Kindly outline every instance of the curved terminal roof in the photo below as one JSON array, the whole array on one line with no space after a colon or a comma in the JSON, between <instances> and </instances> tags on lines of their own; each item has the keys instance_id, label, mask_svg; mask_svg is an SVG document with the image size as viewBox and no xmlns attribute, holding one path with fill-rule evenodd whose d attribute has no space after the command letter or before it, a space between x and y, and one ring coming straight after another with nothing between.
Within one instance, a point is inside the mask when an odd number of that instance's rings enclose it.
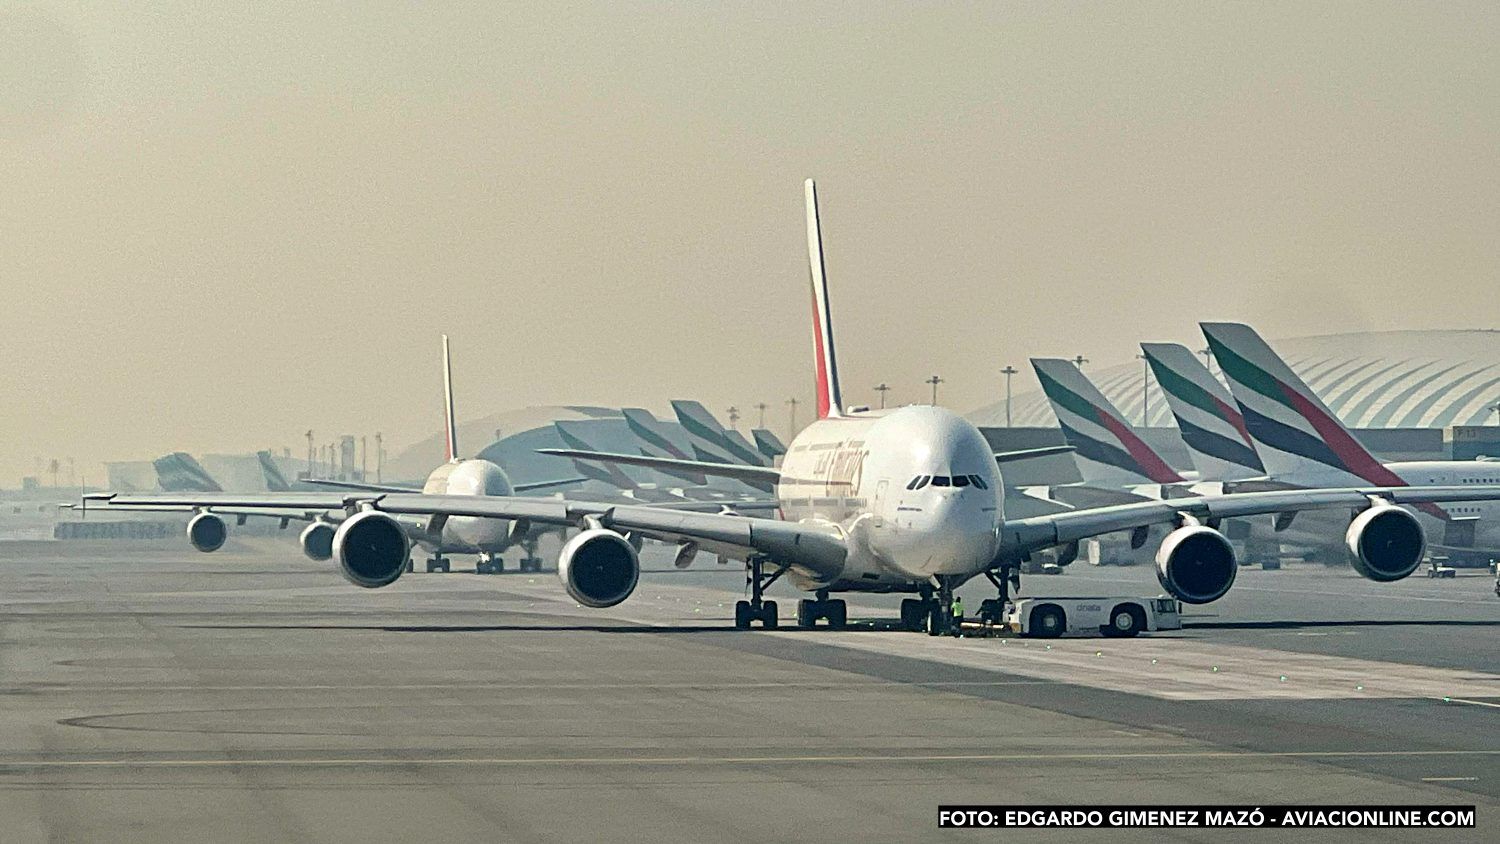
<instances>
[{"instance_id":1,"label":"curved terminal roof","mask_svg":"<svg viewBox=\"0 0 1500 844\"><path fill-rule=\"evenodd\" d=\"M1346 333L1271 341L1272 345L1348 426L1360 428L1435 427L1482 424L1496 421L1495 405L1500 401L1500 330L1417 330L1407 331ZM1087 374L1133 423L1141 424L1144 374L1140 360L1109 367L1086 367ZM1016 426L1053 427L1057 423L1040 389L1028 389L1029 378L1021 375L1013 385L1012 423ZM1148 426L1173 426L1167 404L1153 381L1148 385ZM1006 402L1002 399L970 413L967 418L981 426L1004 426ZM1194 347L1203 348L1201 337Z\"/></svg>"}]
</instances>

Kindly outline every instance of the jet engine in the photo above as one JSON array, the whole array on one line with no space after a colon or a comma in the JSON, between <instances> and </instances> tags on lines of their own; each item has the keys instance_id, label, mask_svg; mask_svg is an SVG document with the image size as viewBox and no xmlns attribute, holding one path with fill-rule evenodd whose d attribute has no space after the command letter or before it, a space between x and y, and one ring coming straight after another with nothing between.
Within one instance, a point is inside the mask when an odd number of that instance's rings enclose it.
<instances>
[{"instance_id":1,"label":"jet engine","mask_svg":"<svg viewBox=\"0 0 1500 844\"><path fill-rule=\"evenodd\" d=\"M399 523L388 515L372 511L364 511L342 522L333 535L331 553L338 561L344 577L355 585L366 588L384 587L396 581L405 570L410 550L409 538Z\"/></svg>"},{"instance_id":2,"label":"jet engine","mask_svg":"<svg viewBox=\"0 0 1500 844\"><path fill-rule=\"evenodd\" d=\"M582 531L567 542L559 552L558 573L568 594L580 604L593 608L606 608L619 604L631 595L637 584L640 570L637 550L624 536L609 529L596 528Z\"/></svg>"},{"instance_id":3,"label":"jet engine","mask_svg":"<svg viewBox=\"0 0 1500 844\"><path fill-rule=\"evenodd\" d=\"M1217 600L1229 591L1235 580L1237 569L1235 552L1227 539L1219 532L1206 526L1189 524L1175 529L1164 539L1156 554L1156 569L1159 582L1172 595L1185 603L1204 604Z\"/></svg>"},{"instance_id":4,"label":"jet engine","mask_svg":"<svg viewBox=\"0 0 1500 844\"><path fill-rule=\"evenodd\" d=\"M1393 505L1379 505L1362 511L1350 522L1345 539L1355 570L1365 578L1378 582L1391 582L1407 577L1419 566L1426 550L1426 537L1421 525L1411 512Z\"/></svg>"},{"instance_id":5,"label":"jet engine","mask_svg":"<svg viewBox=\"0 0 1500 844\"><path fill-rule=\"evenodd\" d=\"M299 537L299 542L304 553L308 558L317 561L325 561L331 558L333 553L333 540L336 528L331 523L324 521L314 521L303 530Z\"/></svg>"},{"instance_id":6,"label":"jet engine","mask_svg":"<svg viewBox=\"0 0 1500 844\"><path fill-rule=\"evenodd\" d=\"M227 525L221 517L209 512L199 512L189 521L186 528L186 535L191 545L200 552L213 552L222 547L226 540L228 532Z\"/></svg>"}]
</instances>

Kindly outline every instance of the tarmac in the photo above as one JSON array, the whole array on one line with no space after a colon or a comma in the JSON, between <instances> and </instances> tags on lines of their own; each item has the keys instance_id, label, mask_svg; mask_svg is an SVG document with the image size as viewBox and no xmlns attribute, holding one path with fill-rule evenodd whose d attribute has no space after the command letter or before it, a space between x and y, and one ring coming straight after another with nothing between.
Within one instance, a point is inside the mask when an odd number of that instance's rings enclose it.
<instances>
[{"instance_id":1,"label":"tarmac","mask_svg":"<svg viewBox=\"0 0 1500 844\"><path fill-rule=\"evenodd\" d=\"M631 841L976 840L996 833L936 829L938 804L1318 803L1477 805L1479 829L1438 832L1444 841L1493 840L1500 817L1500 599L1484 571L1383 585L1316 565L1245 571L1228 598L1190 614L1184 630L1125 640L940 639L882 629L895 617L895 597L851 599L852 630L733 631L733 603L744 592L742 571L701 562L685 573L670 569L670 552L651 550L637 595L610 611L585 610L568 599L553 574L411 574L384 591L350 587L329 564L303 559L290 537L243 538L208 556L174 542L0 542L0 825L3 841ZM1028 576L1023 594L1158 594L1151 571L1073 565L1064 576ZM1290 833L1139 829L1096 834L1119 840L1287 839ZM1411 830L1360 830L1360 840L1411 840ZM797 593L777 586L783 624L790 625ZM1080 832L1024 832L1029 839L1078 840ZM964 591L972 606L989 593L977 583Z\"/></svg>"}]
</instances>

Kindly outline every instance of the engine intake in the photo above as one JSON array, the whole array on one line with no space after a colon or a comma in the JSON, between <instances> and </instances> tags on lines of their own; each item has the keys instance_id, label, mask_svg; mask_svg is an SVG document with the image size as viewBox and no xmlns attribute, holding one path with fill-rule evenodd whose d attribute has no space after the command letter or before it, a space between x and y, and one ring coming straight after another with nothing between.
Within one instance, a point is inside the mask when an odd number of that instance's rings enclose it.
<instances>
[{"instance_id":1,"label":"engine intake","mask_svg":"<svg viewBox=\"0 0 1500 844\"><path fill-rule=\"evenodd\" d=\"M1172 595L1185 603L1206 604L1221 598L1233 585L1237 571L1236 555L1229 541L1218 531L1202 525L1187 525L1173 530L1163 541L1156 554L1156 569L1159 582Z\"/></svg>"},{"instance_id":2,"label":"engine intake","mask_svg":"<svg viewBox=\"0 0 1500 844\"><path fill-rule=\"evenodd\" d=\"M225 521L217 515L209 512L200 512L187 523L186 534L189 542L198 551L207 553L215 551L222 547L227 539L228 531Z\"/></svg>"},{"instance_id":3,"label":"engine intake","mask_svg":"<svg viewBox=\"0 0 1500 844\"><path fill-rule=\"evenodd\" d=\"M336 530L332 524L322 521L314 521L303 530L299 537L299 542L304 553L308 558L317 561L327 561L333 556L333 541Z\"/></svg>"},{"instance_id":4,"label":"engine intake","mask_svg":"<svg viewBox=\"0 0 1500 844\"><path fill-rule=\"evenodd\" d=\"M606 608L619 604L631 595L639 579L639 561L636 548L622 535L608 529L597 528L583 531L568 541L561 549L558 560L558 573L568 594L580 604L593 608Z\"/></svg>"},{"instance_id":5,"label":"engine intake","mask_svg":"<svg viewBox=\"0 0 1500 844\"><path fill-rule=\"evenodd\" d=\"M405 570L410 550L409 539L405 530L391 517L378 512L364 511L342 522L334 533L331 548L332 556L337 558L342 574L352 583L363 588L380 588L395 582Z\"/></svg>"},{"instance_id":6,"label":"engine intake","mask_svg":"<svg viewBox=\"0 0 1500 844\"><path fill-rule=\"evenodd\" d=\"M1352 564L1356 571L1364 577L1377 582L1390 582L1406 578L1419 566L1426 550L1426 536L1421 524L1411 512L1393 505L1374 506L1361 512L1352 520L1346 533L1346 545L1352 557Z\"/></svg>"}]
</instances>

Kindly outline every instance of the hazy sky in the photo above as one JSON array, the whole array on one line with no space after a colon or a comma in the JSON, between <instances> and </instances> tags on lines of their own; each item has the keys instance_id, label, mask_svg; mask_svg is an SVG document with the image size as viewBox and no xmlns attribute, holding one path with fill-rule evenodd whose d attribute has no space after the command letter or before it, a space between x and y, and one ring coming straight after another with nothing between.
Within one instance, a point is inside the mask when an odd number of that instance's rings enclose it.
<instances>
[{"instance_id":1,"label":"hazy sky","mask_svg":"<svg viewBox=\"0 0 1500 844\"><path fill-rule=\"evenodd\" d=\"M1500 201L1500 8L1492 3L1095 4L683 3L361 3L321 10L308 3L20 3L0 6L0 400L0 485L11 486L41 458L73 456L97 476L99 460L303 445L302 431L384 433L396 448L438 426L437 334L453 335L463 418L537 403L662 404L673 396L698 397L715 410L767 401L781 429L788 395L811 396L801 179L819 178L846 401L873 401L872 384L890 382L893 402L924 399L928 374L944 376L943 402L966 412L999 396L1001 367L1038 354L1128 360L1136 340L1196 339L1198 318L1245 318L1273 337L1372 328L1499 325Z\"/></svg>"}]
</instances>

